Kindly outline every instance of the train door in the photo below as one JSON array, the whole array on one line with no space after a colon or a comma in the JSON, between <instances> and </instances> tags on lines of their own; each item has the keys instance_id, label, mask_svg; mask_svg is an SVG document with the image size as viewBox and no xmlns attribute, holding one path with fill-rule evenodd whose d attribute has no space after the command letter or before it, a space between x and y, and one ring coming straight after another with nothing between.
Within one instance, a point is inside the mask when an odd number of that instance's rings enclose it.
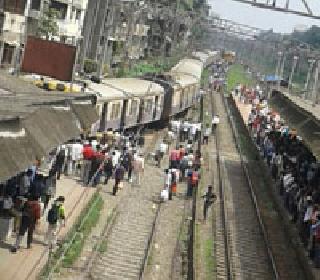
<instances>
[{"instance_id":1,"label":"train door","mask_svg":"<svg viewBox=\"0 0 320 280\"><path fill-rule=\"evenodd\" d=\"M105 132L107 126L106 122L107 122L108 104L108 102L107 102L103 104L103 108L100 116L100 132Z\"/></svg>"},{"instance_id":2,"label":"train door","mask_svg":"<svg viewBox=\"0 0 320 280\"><path fill-rule=\"evenodd\" d=\"M126 117L128 105L128 101L130 100L126 99L125 99L123 103L123 106L121 114L120 127L122 130L125 126L126 122Z\"/></svg>"},{"instance_id":3,"label":"train door","mask_svg":"<svg viewBox=\"0 0 320 280\"><path fill-rule=\"evenodd\" d=\"M155 120L157 116L157 113L159 105L158 102L159 104L159 96L155 96L154 107L153 116L153 120Z\"/></svg>"},{"instance_id":4,"label":"train door","mask_svg":"<svg viewBox=\"0 0 320 280\"><path fill-rule=\"evenodd\" d=\"M139 108L138 123L138 124L142 123L144 114L145 106L144 98L143 100L142 98L140 104Z\"/></svg>"},{"instance_id":5,"label":"train door","mask_svg":"<svg viewBox=\"0 0 320 280\"><path fill-rule=\"evenodd\" d=\"M184 90L183 88L180 92L179 108L180 110L179 111L183 108L184 96Z\"/></svg>"}]
</instances>

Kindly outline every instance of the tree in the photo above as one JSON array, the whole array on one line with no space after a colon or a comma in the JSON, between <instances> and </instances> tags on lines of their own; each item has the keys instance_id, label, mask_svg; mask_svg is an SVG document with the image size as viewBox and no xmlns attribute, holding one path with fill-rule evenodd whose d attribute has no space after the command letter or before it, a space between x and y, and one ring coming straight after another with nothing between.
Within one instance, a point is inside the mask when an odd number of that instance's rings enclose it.
<instances>
[{"instance_id":1,"label":"tree","mask_svg":"<svg viewBox=\"0 0 320 280\"><path fill-rule=\"evenodd\" d=\"M59 18L59 13L56 9L49 8L48 10L44 12L43 16L40 18L39 23L37 34L37 35L41 37L45 37L48 41L50 37L58 35L59 28L57 22L57 18Z\"/></svg>"}]
</instances>

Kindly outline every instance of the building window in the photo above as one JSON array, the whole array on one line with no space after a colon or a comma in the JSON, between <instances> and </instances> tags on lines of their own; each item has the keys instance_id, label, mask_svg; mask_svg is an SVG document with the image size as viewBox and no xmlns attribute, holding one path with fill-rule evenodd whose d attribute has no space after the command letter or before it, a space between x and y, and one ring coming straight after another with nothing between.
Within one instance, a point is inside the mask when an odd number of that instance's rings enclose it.
<instances>
[{"instance_id":1,"label":"building window","mask_svg":"<svg viewBox=\"0 0 320 280\"><path fill-rule=\"evenodd\" d=\"M76 20L80 20L81 18L81 11L82 10L78 9L76 11Z\"/></svg>"},{"instance_id":2,"label":"building window","mask_svg":"<svg viewBox=\"0 0 320 280\"><path fill-rule=\"evenodd\" d=\"M58 18L61 19L65 19L66 17L68 5L54 0L52 0L50 6L50 8L56 10L58 13Z\"/></svg>"},{"instance_id":3,"label":"building window","mask_svg":"<svg viewBox=\"0 0 320 280\"><path fill-rule=\"evenodd\" d=\"M31 9L34 10L40 11L41 4L41 0L32 0L31 5Z\"/></svg>"},{"instance_id":4,"label":"building window","mask_svg":"<svg viewBox=\"0 0 320 280\"><path fill-rule=\"evenodd\" d=\"M26 0L4 0L3 4L3 8L5 12L8 12L23 15L25 10L26 4Z\"/></svg>"}]
</instances>

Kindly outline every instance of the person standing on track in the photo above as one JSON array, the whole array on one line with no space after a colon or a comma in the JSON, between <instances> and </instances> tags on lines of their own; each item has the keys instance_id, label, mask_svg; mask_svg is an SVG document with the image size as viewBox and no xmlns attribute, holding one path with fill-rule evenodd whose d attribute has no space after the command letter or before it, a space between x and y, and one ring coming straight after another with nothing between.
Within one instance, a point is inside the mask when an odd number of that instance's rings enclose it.
<instances>
[{"instance_id":1,"label":"person standing on track","mask_svg":"<svg viewBox=\"0 0 320 280\"><path fill-rule=\"evenodd\" d=\"M217 126L220 122L220 119L219 115L214 115L213 119L212 120L212 134L214 134Z\"/></svg>"},{"instance_id":2,"label":"person standing on track","mask_svg":"<svg viewBox=\"0 0 320 280\"><path fill-rule=\"evenodd\" d=\"M202 197L204 199L203 210L203 221L206 222L208 212L209 208L215 201L217 197L216 196L212 191L212 185L209 185L207 190Z\"/></svg>"}]
</instances>

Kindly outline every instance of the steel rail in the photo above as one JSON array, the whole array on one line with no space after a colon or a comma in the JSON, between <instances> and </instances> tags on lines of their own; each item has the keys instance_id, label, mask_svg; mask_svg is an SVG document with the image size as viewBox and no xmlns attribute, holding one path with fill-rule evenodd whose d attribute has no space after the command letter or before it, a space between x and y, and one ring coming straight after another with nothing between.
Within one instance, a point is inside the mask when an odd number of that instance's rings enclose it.
<instances>
[{"instance_id":1,"label":"steel rail","mask_svg":"<svg viewBox=\"0 0 320 280\"><path fill-rule=\"evenodd\" d=\"M227 211L225 201L225 197L224 186L222 178L222 173L220 153L220 146L218 133L216 127L215 132L216 155L217 169L217 176L219 181L218 185L219 189L219 195L220 205L222 224L222 228L224 235L224 245L225 255L224 255L227 266L226 265L227 278L228 280L232 280L231 260L230 241L228 236L227 227L228 229L227 222ZM211 100L211 106L212 118L213 116L214 108L214 104L212 94L212 92L210 96Z\"/></svg>"},{"instance_id":2,"label":"steel rail","mask_svg":"<svg viewBox=\"0 0 320 280\"><path fill-rule=\"evenodd\" d=\"M268 237L267 233L266 228L262 219L261 214L254 189L254 187L244 160L243 152L239 143L237 132L233 118L227 104L225 97L222 97L224 106L229 123L231 127L232 136L237 150L239 154L241 166L244 174L245 179L248 185L250 191L250 195L254 206L255 211L266 248L268 256L269 261L273 272L274 279L279 280L279 274ZM217 128L215 132L216 144L217 168L219 183L219 188L222 212L223 229L225 244L225 257L227 268L226 266L228 280L234 279L232 272L232 265L231 260L232 258L230 248L230 241L228 233L228 227L227 223L228 217L225 201L224 202L225 196L223 180L223 172L221 164L219 133ZM213 110L214 104L212 94L211 95L211 104Z\"/></svg>"},{"instance_id":3,"label":"steel rail","mask_svg":"<svg viewBox=\"0 0 320 280\"><path fill-rule=\"evenodd\" d=\"M250 189L250 193L254 206L259 223L260 227L266 247L270 263L276 280L280 279L275 259L274 258L271 247L268 237L267 231L264 223L262 217L259 207L253 184L251 179L249 173L247 166L244 161L244 157L242 149L239 143L239 138L235 124L229 108L225 97L223 97L223 101L227 114L235 144L237 149L239 153L241 165L245 175L246 180Z\"/></svg>"}]
</instances>

